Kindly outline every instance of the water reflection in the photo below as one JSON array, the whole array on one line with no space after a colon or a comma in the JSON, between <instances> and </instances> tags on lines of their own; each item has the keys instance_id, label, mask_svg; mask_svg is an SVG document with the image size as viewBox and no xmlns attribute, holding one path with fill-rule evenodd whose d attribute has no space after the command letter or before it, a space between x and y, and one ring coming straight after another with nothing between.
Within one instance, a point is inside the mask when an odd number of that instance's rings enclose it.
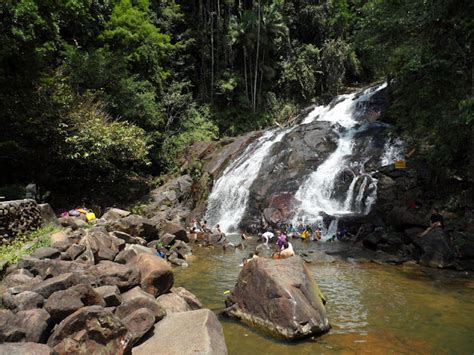
<instances>
[{"instance_id":1,"label":"water reflection","mask_svg":"<svg viewBox=\"0 0 474 355\"><path fill-rule=\"evenodd\" d=\"M324 249L340 247L336 244L332 245L313 243L306 244L294 242L296 250L308 252L311 260L310 269L328 301L327 310L332 327L329 333L319 338L292 343L276 341L233 321L222 320L226 341L230 354L286 354L290 352L295 354L370 353L376 354L395 353L437 353L472 354L474 350L474 291L471 280L461 279L449 273L422 269L417 266L398 267L342 260L326 255ZM220 250L194 247L195 257L187 269L175 269L176 285L185 287L198 296L205 306L217 311L223 308L223 292L234 287L240 269L239 265L252 249L225 253Z\"/></svg>"}]
</instances>

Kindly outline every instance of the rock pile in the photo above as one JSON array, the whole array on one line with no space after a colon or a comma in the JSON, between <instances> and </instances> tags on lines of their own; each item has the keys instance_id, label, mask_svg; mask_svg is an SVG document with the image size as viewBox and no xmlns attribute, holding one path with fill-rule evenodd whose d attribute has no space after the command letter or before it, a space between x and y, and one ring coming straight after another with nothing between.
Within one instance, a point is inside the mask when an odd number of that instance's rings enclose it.
<instances>
[{"instance_id":1,"label":"rock pile","mask_svg":"<svg viewBox=\"0 0 474 355\"><path fill-rule=\"evenodd\" d=\"M0 202L0 237L8 239L12 238L19 234L25 233L36 229L40 227L42 223L42 216L39 208L36 202L30 199L25 199L23 200L19 200Z\"/></svg>"},{"instance_id":2,"label":"rock pile","mask_svg":"<svg viewBox=\"0 0 474 355\"><path fill-rule=\"evenodd\" d=\"M80 218L70 217L60 219L60 223L67 228L51 235L51 247L41 248L9 267L0 287L4 309L0 311L0 353L36 353L40 354L63 353L99 353L106 354L143 353L143 349L153 348L157 344L166 345L167 353L227 353L222 329L215 315L208 310L204 310L198 299L184 288L173 288L174 279L172 269L168 261L156 254L157 242L164 254L184 261L192 249L175 235L160 234L154 223L147 219L122 210L111 209L102 217L84 229ZM190 331L186 333L202 334L204 340L186 344L182 342L183 323Z\"/></svg>"}]
</instances>

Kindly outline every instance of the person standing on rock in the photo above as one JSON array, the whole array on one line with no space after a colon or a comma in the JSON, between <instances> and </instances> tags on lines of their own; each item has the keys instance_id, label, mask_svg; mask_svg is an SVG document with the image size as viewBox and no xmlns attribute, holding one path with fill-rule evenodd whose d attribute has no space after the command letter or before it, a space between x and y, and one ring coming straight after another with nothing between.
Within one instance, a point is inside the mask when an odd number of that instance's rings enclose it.
<instances>
[{"instance_id":1,"label":"person standing on rock","mask_svg":"<svg viewBox=\"0 0 474 355\"><path fill-rule=\"evenodd\" d=\"M278 237L277 241L278 249L281 250L284 248L284 244L286 243L286 236L285 234L280 232L281 231L277 231L277 235Z\"/></svg>"}]
</instances>

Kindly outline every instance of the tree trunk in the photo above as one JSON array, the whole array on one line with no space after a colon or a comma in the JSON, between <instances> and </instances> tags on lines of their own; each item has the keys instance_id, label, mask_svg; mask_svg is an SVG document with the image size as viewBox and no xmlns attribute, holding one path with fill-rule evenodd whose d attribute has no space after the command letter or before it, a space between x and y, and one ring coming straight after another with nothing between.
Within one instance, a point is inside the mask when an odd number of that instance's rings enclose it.
<instances>
[{"instance_id":1,"label":"tree trunk","mask_svg":"<svg viewBox=\"0 0 474 355\"><path fill-rule=\"evenodd\" d=\"M260 37L261 17L261 0L260 0L258 4L258 14L257 35L257 45L256 52L255 73L254 81L253 100L253 111L255 114L256 110L256 101L257 93L258 73L258 61L259 57Z\"/></svg>"}]
</instances>

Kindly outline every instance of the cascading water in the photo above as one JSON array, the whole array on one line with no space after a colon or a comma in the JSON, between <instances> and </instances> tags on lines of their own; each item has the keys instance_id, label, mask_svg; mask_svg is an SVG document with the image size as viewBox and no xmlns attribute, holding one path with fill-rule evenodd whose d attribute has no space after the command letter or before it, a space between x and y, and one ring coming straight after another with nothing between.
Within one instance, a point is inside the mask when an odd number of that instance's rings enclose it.
<instances>
[{"instance_id":1,"label":"cascading water","mask_svg":"<svg viewBox=\"0 0 474 355\"><path fill-rule=\"evenodd\" d=\"M272 146L276 143L280 141L289 129L281 130L270 130L257 140L248 146L244 152L226 168L222 175L216 182L209 197L207 211L205 217L211 227L219 223L221 228L224 232L231 232L238 228L238 225L246 209L249 195L249 189L259 172L262 162L268 155Z\"/></svg>"},{"instance_id":2,"label":"cascading water","mask_svg":"<svg viewBox=\"0 0 474 355\"><path fill-rule=\"evenodd\" d=\"M321 121L329 121L339 127L337 148L303 183L295 194L295 198L301 203L295 217L295 222L313 223L317 221L318 216L323 213L333 216L340 216L345 214L368 213L376 195L376 180L368 174L354 172L355 167L363 170L363 163L351 159L355 143L356 134L365 130L365 125L358 126L357 116L363 108L362 104L378 91L383 89L387 84L383 84L374 89L367 90L356 98L356 94L343 95L338 98L338 103L332 108L323 110L319 107L316 108L318 114L313 116L311 112L308 116ZM352 180L343 198L335 196L335 186L338 176L346 176L348 171L353 175ZM302 122L309 123L312 122L307 119Z\"/></svg>"},{"instance_id":3,"label":"cascading water","mask_svg":"<svg viewBox=\"0 0 474 355\"><path fill-rule=\"evenodd\" d=\"M248 208L250 189L259 175L263 162L268 163L275 143L295 139L295 132L309 132L320 127L323 122L330 122L336 135L337 145L334 151L308 175L303 175L303 181L297 191L292 189L295 200L293 215L290 219L296 226L302 223L320 225L326 238L335 234L338 227L338 218L345 215L364 215L369 213L377 194L377 180L368 172L379 166L391 163L402 156L403 147L400 141L386 140L387 125L375 122L359 122L373 111L367 111L366 106L373 95L386 87L386 83L377 87L368 89L362 92L338 96L330 105L317 107L298 125L290 129L272 129L247 147L244 152L227 167L215 184L209 198L206 216L209 225L220 224L222 230L229 232L237 229ZM380 136L383 141L373 153L373 141L380 142ZM288 194L287 187L281 186L282 193ZM261 177L271 179L271 175L265 175ZM315 121L323 121L315 126ZM291 147L287 152L291 157ZM313 152L318 157L318 150ZM314 151L305 150L310 154ZM322 222L326 221L327 227ZM288 134L294 129L294 133Z\"/></svg>"}]
</instances>

